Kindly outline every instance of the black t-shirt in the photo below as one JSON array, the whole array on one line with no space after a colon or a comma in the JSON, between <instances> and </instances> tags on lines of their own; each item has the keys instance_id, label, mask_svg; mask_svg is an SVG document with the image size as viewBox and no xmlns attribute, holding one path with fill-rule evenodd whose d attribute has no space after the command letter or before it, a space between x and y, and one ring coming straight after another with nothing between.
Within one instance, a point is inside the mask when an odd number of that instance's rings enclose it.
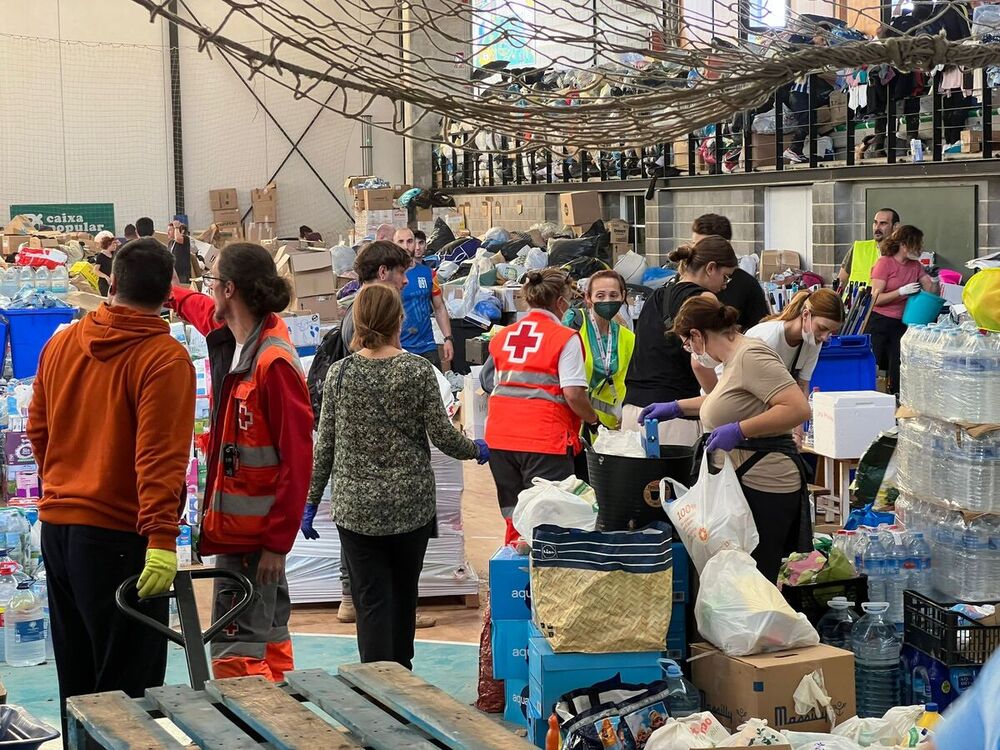
<instances>
[{"instance_id":1,"label":"black t-shirt","mask_svg":"<svg viewBox=\"0 0 1000 750\"><path fill-rule=\"evenodd\" d=\"M724 290L717 295L723 304L736 308L740 312L739 323L743 333L756 325L770 313L761 285L752 275L738 267Z\"/></svg>"},{"instance_id":2,"label":"black t-shirt","mask_svg":"<svg viewBox=\"0 0 1000 750\"><path fill-rule=\"evenodd\" d=\"M692 282L673 282L659 288L646 300L635 326L635 346L626 377L625 404L641 407L654 403L696 397L700 392L700 386L691 368L691 355L685 351L679 338L667 334L674 317L688 298L702 294L706 289Z\"/></svg>"},{"instance_id":3,"label":"black t-shirt","mask_svg":"<svg viewBox=\"0 0 1000 750\"><path fill-rule=\"evenodd\" d=\"M95 262L100 272L110 277L113 263L113 257L108 256L103 253L98 253L95 258ZM107 296L109 289L109 282L103 278L98 277L99 290L100 296Z\"/></svg>"},{"instance_id":4,"label":"black t-shirt","mask_svg":"<svg viewBox=\"0 0 1000 750\"><path fill-rule=\"evenodd\" d=\"M183 284L189 284L191 279L191 257L190 240L186 238L183 243L175 242L171 243L170 250L174 256L174 262L175 268L179 281Z\"/></svg>"}]
</instances>

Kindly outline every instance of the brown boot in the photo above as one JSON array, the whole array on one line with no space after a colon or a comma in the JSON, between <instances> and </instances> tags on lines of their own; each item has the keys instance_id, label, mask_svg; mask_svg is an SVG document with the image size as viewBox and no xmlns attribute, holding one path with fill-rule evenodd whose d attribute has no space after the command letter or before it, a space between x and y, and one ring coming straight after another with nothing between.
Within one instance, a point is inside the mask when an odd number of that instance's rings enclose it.
<instances>
[{"instance_id":1,"label":"brown boot","mask_svg":"<svg viewBox=\"0 0 1000 750\"><path fill-rule=\"evenodd\" d=\"M416 629L433 628L436 624L436 618L424 613L418 611L416 614Z\"/></svg>"},{"instance_id":2,"label":"brown boot","mask_svg":"<svg viewBox=\"0 0 1000 750\"><path fill-rule=\"evenodd\" d=\"M340 603L337 613L337 620L342 623L352 623L356 622L356 611L351 596L345 596Z\"/></svg>"}]
</instances>

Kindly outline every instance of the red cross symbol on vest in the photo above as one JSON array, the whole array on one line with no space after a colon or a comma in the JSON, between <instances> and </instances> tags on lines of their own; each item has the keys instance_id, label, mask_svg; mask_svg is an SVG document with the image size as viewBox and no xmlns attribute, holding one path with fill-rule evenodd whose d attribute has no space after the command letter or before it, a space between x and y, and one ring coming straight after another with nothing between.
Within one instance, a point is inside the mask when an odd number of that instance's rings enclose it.
<instances>
[{"instance_id":1,"label":"red cross symbol on vest","mask_svg":"<svg viewBox=\"0 0 1000 750\"><path fill-rule=\"evenodd\" d=\"M235 637L239 632L239 628L238 624L234 621L224 628L223 631L225 634L231 638Z\"/></svg>"},{"instance_id":2,"label":"red cross symbol on vest","mask_svg":"<svg viewBox=\"0 0 1000 750\"><path fill-rule=\"evenodd\" d=\"M238 428L245 431L250 429L254 423L253 414L249 410L244 401L240 401L238 411Z\"/></svg>"},{"instance_id":3,"label":"red cross symbol on vest","mask_svg":"<svg viewBox=\"0 0 1000 750\"><path fill-rule=\"evenodd\" d=\"M516 330L510 333L503 344L502 349L510 354L510 362L515 363L524 363L529 355L538 351L541 347L543 335L536 332L536 325L534 321L523 321Z\"/></svg>"}]
</instances>

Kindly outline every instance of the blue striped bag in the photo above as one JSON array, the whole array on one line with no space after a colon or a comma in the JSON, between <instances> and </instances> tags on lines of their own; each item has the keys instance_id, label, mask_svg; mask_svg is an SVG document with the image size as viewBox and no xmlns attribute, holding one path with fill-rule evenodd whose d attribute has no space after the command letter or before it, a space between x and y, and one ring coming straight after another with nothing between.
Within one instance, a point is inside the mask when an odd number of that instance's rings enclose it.
<instances>
[{"instance_id":1,"label":"blue striped bag","mask_svg":"<svg viewBox=\"0 0 1000 750\"><path fill-rule=\"evenodd\" d=\"M667 523L656 523L636 531L586 531L549 525L537 526L533 532L530 562L530 579L534 620L554 651L596 653L643 651L662 651L665 647L672 606L672 529Z\"/></svg>"}]
</instances>

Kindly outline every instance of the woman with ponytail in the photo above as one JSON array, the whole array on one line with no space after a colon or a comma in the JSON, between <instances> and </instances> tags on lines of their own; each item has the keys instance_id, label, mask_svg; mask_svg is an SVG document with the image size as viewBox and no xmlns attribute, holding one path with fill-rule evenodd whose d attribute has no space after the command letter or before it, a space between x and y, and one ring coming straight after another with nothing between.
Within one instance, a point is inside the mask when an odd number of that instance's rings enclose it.
<instances>
[{"instance_id":1,"label":"woman with ponytail","mask_svg":"<svg viewBox=\"0 0 1000 750\"><path fill-rule=\"evenodd\" d=\"M780 314L772 316L745 333L748 337L761 340L779 355L788 370L799 383L807 397L810 382L823 344L840 331L845 315L844 305L839 296L831 290L823 288L814 291L804 290L798 292Z\"/></svg>"},{"instance_id":2,"label":"woman with ponytail","mask_svg":"<svg viewBox=\"0 0 1000 750\"><path fill-rule=\"evenodd\" d=\"M717 386L707 395L659 405L689 417L699 417L710 434L705 448L706 459L721 467L726 453L731 459L754 518L761 541L752 553L759 570L771 581L776 582L782 559L792 551L811 549L811 533L805 469L792 438L792 431L809 417L808 401L782 360L766 343L738 333L738 310L721 304L717 299L699 296L686 301L674 319L673 332L686 350L707 369L725 365Z\"/></svg>"},{"instance_id":3,"label":"woman with ponytail","mask_svg":"<svg viewBox=\"0 0 1000 750\"><path fill-rule=\"evenodd\" d=\"M287 624L291 610L284 562L301 524L312 467L312 410L305 380L286 326L277 314L287 308L291 297L288 282L278 276L271 254L257 244L237 243L224 247L204 277L206 295L175 286L171 303L177 314L207 337L212 384L212 417L207 454L209 462L198 549L202 555L215 555L217 568L243 573L255 583L254 604L211 643L215 678L258 675L277 682L294 666ZM234 595L231 586L216 578L213 621L231 609Z\"/></svg>"},{"instance_id":4,"label":"woman with ponytail","mask_svg":"<svg viewBox=\"0 0 1000 750\"><path fill-rule=\"evenodd\" d=\"M689 418L670 410L655 410L652 405L667 403L696 396L704 389L711 390L715 383L715 373L695 363L676 338L668 335L676 315L686 300L701 295L715 300L717 293L724 289L738 266L738 259L730 243L721 236L708 235L689 246L682 246L669 254L669 259L679 265L677 279L654 291L644 304L635 328L635 346L625 381L626 390L622 418L623 429L640 430L647 419L658 419L660 444L694 445L703 433L697 418Z\"/></svg>"},{"instance_id":5,"label":"woman with ponytail","mask_svg":"<svg viewBox=\"0 0 1000 750\"><path fill-rule=\"evenodd\" d=\"M887 391L892 394L899 394L900 352L901 340L907 329L902 319L908 298L922 290L935 291L936 282L928 275L924 267L919 261L923 245L923 232L914 226L904 225L899 227L879 245L881 256L871 271L871 290L873 306L868 325L877 366L887 373Z\"/></svg>"}]
</instances>

